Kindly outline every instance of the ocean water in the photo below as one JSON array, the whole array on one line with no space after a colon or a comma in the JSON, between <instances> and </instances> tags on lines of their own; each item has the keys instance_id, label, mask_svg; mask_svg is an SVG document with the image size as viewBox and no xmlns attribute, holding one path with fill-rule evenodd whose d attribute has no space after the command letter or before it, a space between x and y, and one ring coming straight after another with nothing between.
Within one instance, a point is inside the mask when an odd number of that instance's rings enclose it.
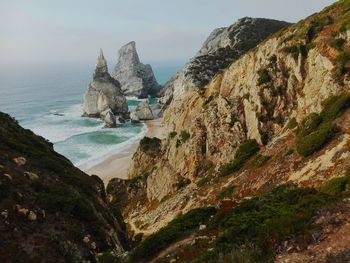
<instances>
[{"instance_id":1,"label":"ocean water","mask_svg":"<svg viewBox=\"0 0 350 263\"><path fill-rule=\"evenodd\" d=\"M56 151L67 157L79 168L86 170L112 154L114 154L143 137L146 131L145 124L136 124L126 123L117 125L117 128L109 129L103 128L104 123L98 119L82 118L82 98L88 84L92 77L93 68L88 68L83 66L67 67L48 67L5 68L0 70L0 111L7 113L16 118L23 127L30 129L37 134L42 136L52 142ZM157 67L161 70L155 70L156 76L160 83L164 83L179 68L173 66L169 67ZM129 109L133 110L141 100L128 98Z\"/></svg>"}]
</instances>

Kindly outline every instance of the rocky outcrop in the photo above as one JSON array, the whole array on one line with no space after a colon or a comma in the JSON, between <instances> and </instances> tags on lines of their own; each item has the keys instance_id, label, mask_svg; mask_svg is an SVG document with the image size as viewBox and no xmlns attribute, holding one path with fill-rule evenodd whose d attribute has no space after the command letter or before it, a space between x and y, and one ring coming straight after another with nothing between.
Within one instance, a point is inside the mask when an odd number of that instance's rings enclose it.
<instances>
[{"instance_id":1,"label":"rocky outcrop","mask_svg":"<svg viewBox=\"0 0 350 263\"><path fill-rule=\"evenodd\" d=\"M332 40L350 35L349 29L340 33L333 33L340 25L338 13L344 14L341 8L335 12L327 8L323 13L309 17L299 23L271 36L252 50L243 55L215 76L208 85L194 88L193 81L180 74L170 82L175 83L182 78L182 84L169 93L173 98L164 113L164 128L168 134L167 138L162 140L162 155L143 157L140 147L134 157L129 177L135 177L145 172L149 173L147 180L147 195L149 202L160 202L159 206L146 211L147 201L131 215L127 215L127 222L135 222L134 214L142 214L143 226L140 231L148 232L155 228L154 224L162 225L164 221L161 217L161 207L168 206L174 211L183 212L198 206L216 205L218 191L229 186L234 186L236 198L254 195L259 190L269 189L273 185L291 182L304 186L318 186L335 176L343 176L347 170L350 153L349 132L350 115L349 111L336 121L339 131L332 141L327 144L325 148L306 158L296 152L296 143L295 132L288 128L288 121L295 118L298 123L311 112L321 113L323 100L332 96L350 92L348 64L341 64L341 60L349 49L349 45L345 44L341 49L335 46ZM260 154L269 158L268 165L262 167L256 166L253 159L239 171L226 178L220 177L220 169L233 161L239 145L246 139L255 139L261 146ZM223 34L224 30L218 30L205 45L205 50L211 50L211 44L217 35ZM179 196L186 193L190 189L194 190L182 197L188 201L177 206L176 201ZM183 189L179 189L185 177L191 184ZM195 184L208 186L194 187ZM153 163L149 166L150 157Z\"/></svg>"},{"instance_id":2,"label":"rocky outcrop","mask_svg":"<svg viewBox=\"0 0 350 263\"><path fill-rule=\"evenodd\" d=\"M201 87L209 83L215 75L227 67L249 50L253 48L273 33L290 24L288 22L257 18L242 18L232 25L226 28L222 28L216 29L212 32L194 58L189 61L181 72L177 73L162 89L160 95L164 97L160 100L166 108L172 99L177 98L188 91L196 87Z\"/></svg>"},{"instance_id":3,"label":"rocky outcrop","mask_svg":"<svg viewBox=\"0 0 350 263\"><path fill-rule=\"evenodd\" d=\"M119 82L110 76L105 58L104 58L102 50L100 50L100 54L97 60L96 67L93 77L93 81L89 85L87 90L84 96L84 101L83 106L84 116L93 117L99 117L106 122L106 126L111 127L115 126L115 116L119 115L124 118L128 116L128 107L126 99L121 90Z\"/></svg>"},{"instance_id":4,"label":"rocky outcrop","mask_svg":"<svg viewBox=\"0 0 350 263\"><path fill-rule=\"evenodd\" d=\"M154 119L153 113L151 108L147 101L142 101L144 102L140 102L134 112L132 112L130 116L131 120L132 121L137 122L143 120L150 120Z\"/></svg>"},{"instance_id":5,"label":"rocky outcrop","mask_svg":"<svg viewBox=\"0 0 350 263\"><path fill-rule=\"evenodd\" d=\"M119 53L118 61L114 69L112 76L120 82L123 93L127 96L131 96L139 98L146 98L150 95L151 96L155 95L159 91L159 86L154 75L152 68L149 64L142 64L137 53L136 48L136 44L134 41L127 44L120 48Z\"/></svg>"}]
</instances>

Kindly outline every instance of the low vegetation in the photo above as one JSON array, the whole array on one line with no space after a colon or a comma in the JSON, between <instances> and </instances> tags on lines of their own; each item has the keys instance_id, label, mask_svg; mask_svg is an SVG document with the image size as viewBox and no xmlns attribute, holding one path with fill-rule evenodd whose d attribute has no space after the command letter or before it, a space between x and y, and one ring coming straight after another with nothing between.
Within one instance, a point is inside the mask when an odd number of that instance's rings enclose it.
<instances>
[{"instance_id":1,"label":"low vegetation","mask_svg":"<svg viewBox=\"0 0 350 263\"><path fill-rule=\"evenodd\" d=\"M159 153L161 149L161 141L159 138L153 137L155 138L144 137L140 142L140 150L144 152L152 155L156 154L160 154Z\"/></svg>"},{"instance_id":2,"label":"low vegetation","mask_svg":"<svg viewBox=\"0 0 350 263\"><path fill-rule=\"evenodd\" d=\"M181 131L180 136L180 137L182 141L183 142L188 141L186 140L190 139L190 133L189 133L186 131Z\"/></svg>"},{"instance_id":3,"label":"low vegetation","mask_svg":"<svg viewBox=\"0 0 350 263\"><path fill-rule=\"evenodd\" d=\"M217 195L217 199L231 198L236 188L237 187L233 185L229 185L229 186L222 188L220 192Z\"/></svg>"},{"instance_id":4,"label":"low vegetation","mask_svg":"<svg viewBox=\"0 0 350 263\"><path fill-rule=\"evenodd\" d=\"M185 236L192 230L209 221L211 216L216 213L216 209L211 207L207 208L200 208L194 209L187 213L177 218L172 221L166 226L148 237L137 246L130 254L129 258L130 262L145 262L157 253L168 246L168 245Z\"/></svg>"},{"instance_id":5,"label":"low vegetation","mask_svg":"<svg viewBox=\"0 0 350 263\"><path fill-rule=\"evenodd\" d=\"M251 162L253 166L257 167L261 167L265 165L271 158L272 157L268 155L264 155L258 154L252 159L252 162Z\"/></svg>"},{"instance_id":6,"label":"low vegetation","mask_svg":"<svg viewBox=\"0 0 350 263\"><path fill-rule=\"evenodd\" d=\"M220 175L222 176L226 176L232 174L232 173L237 171L244 165L247 160L258 152L260 148L259 145L255 139L251 139L249 140L243 141L239 147L235 155L235 159L232 162L225 165L220 169Z\"/></svg>"},{"instance_id":7,"label":"low vegetation","mask_svg":"<svg viewBox=\"0 0 350 263\"><path fill-rule=\"evenodd\" d=\"M291 118L288 122L287 127L289 129L293 129L297 127L298 125L298 123L295 117Z\"/></svg>"},{"instance_id":8,"label":"low vegetation","mask_svg":"<svg viewBox=\"0 0 350 263\"><path fill-rule=\"evenodd\" d=\"M346 42L346 40L342 38L334 38L332 41L331 39L330 46L339 51L342 51L343 49L343 47Z\"/></svg>"},{"instance_id":9,"label":"low vegetation","mask_svg":"<svg viewBox=\"0 0 350 263\"><path fill-rule=\"evenodd\" d=\"M271 81L272 79L270 75L268 70L264 68L263 68L259 70L258 71L258 77L259 75L258 81L258 85L262 85Z\"/></svg>"},{"instance_id":10,"label":"low vegetation","mask_svg":"<svg viewBox=\"0 0 350 263\"><path fill-rule=\"evenodd\" d=\"M320 191L327 194L337 196L349 196L350 194L349 189L350 191L350 169L345 176L339 177L334 178L329 181L320 188Z\"/></svg>"},{"instance_id":11,"label":"low vegetation","mask_svg":"<svg viewBox=\"0 0 350 263\"><path fill-rule=\"evenodd\" d=\"M296 132L297 137L296 144L296 148L299 154L305 157L310 155L318 151L324 147L335 135L339 131L336 125L333 121L338 117L342 115L350 106L350 94L340 94L329 98L322 103L323 109L320 114L312 113L302 120Z\"/></svg>"},{"instance_id":12,"label":"low vegetation","mask_svg":"<svg viewBox=\"0 0 350 263\"><path fill-rule=\"evenodd\" d=\"M191 180L188 178L181 177L181 178L176 184L176 189L178 189L178 190L183 188L189 185L190 183L191 185Z\"/></svg>"},{"instance_id":13,"label":"low vegetation","mask_svg":"<svg viewBox=\"0 0 350 263\"><path fill-rule=\"evenodd\" d=\"M268 262L273 261L275 250L281 242L289 238L295 237L299 234L304 233L312 226L311 219L322 207L335 201L337 199L309 188L299 188L293 185L284 185L278 187L267 194L244 201L237 206L233 208L230 214L221 220L219 224L219 229L220 235L214 246L201 257L193 262L217 262L221 258L229 258L234 250L236 253L235 257L240 258L244 257L244 262Z\"/></svg>"},{"instance_id":14,"label":"low vegetation","mask_svg":"<svg viewBox=\"0 0 350 263\"><path fill-rule=\"evenodd\" d=\"M297 143L296 148L299 154L300 154L305 157L306 157L318 151L323 148L324 145L332 139L337 132L338 130L337 126L334 123L330 122L326 122L328 123L324 123L318 127L315 131L309 134L304 137L300 137L297 139Z\"/></svg>"}]
</instances>

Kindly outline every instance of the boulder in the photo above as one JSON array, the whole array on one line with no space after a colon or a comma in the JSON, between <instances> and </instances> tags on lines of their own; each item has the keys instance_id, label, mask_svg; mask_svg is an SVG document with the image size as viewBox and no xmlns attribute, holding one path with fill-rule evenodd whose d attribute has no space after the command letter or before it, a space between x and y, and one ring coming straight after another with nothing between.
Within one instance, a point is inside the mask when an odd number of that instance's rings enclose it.
<instances>
[{"instance_id":1,"label":"boulder","mask_svg":"<svg viewBox=\"0 0 350 263\"><path fill-rule=\"evenodd\" d=\"M136 112L134 111L135 112L131 112L130 116L131 122L138 123L136 122L140 122L140 120Z\"/></svg>"},{"instance_id":2,"label":"boulder","mask_svg":"<svg viewBox=\"0 0 350 263\"><path fill-rule=\"evenodd\" d=\"M37 215L32 211L31 210L28 214L28 220L31 221L36 221L37 219Z\"/></svg>"},{"instance_id":3,"label":"boulder","mask_svg":"<svg viewBox=\"0 0 350 263\"><path fill-rule=\"evenodd\" d=\"M101 119L104 120L106 129L107 128L115 128L116 126L116 117L112 111L111 109L108 109L101 113Z\"/></svg>"},{"instance_id":4,"label":"boulder","mask_svg":"<svg viewBox=\"0 0 350 263\"><path fill-rule=\"evenodd\" d=\"M13 159L14 163L15 163L19 166L22 166L26 164L26 158L22 157L17 157Z\"/></svg>"},{"instance_id":5,"label":"boulder","mask_svg":"<svg viewBox=\"0 0 350 263\"><path fill-rule=\"evenodd\" d=\"M31 180L35 180L39 179L39 176L37 174L30 172L24 172L24 175L30 179Z\"/></svg>"},{"instance_id":6,"label":"boulder","mask_svg":"<svg viewBox=\"0 0 350 263\"><path fill-rule=\"evenodd\" d=\"M142 101L137 107L134 112L131 113L131 117L130 115L132 121L137 121L135 122L142 120L150 120L154 119L153 113L151 108L147 101Z\"/></svg>"},{"instance_id":7,"label":"boulder","mask_svg":"<svg viewBox=\"0 0 350 263\"><path fill-rule=\"evenodd\" d=\"M152 96L156 94L160 87L155 77L151 66L147 64L147 65L141 63L136 49L136 43L133 41L120 48L119 52L118 61L113 72L112 76L116 79L121 83L121 88L123 92L126 96L131 96L139 98L146 98L150 95Z\"/></svg>"},{"instance_id":8,"label":"boulder","mask_svg":"<svg viewBox=\"0 0 350 263\"><path fill-rule=\"evenodd\" d=\"M108 72L107 62L106 61L101 50L99 56L97 60L96 67L92 82L90 83L86 92L84 96L84 100L83 107L84 112L83 116L92 117L101 117L102 114L104 118L107 117L107 121L106 126L113 124L112 117L112 112L114 116L118 115L123 117L128 115L128 108L127 101L121 90L121 87L119 82L110 76Z\"/></svg>"}]
</instances>

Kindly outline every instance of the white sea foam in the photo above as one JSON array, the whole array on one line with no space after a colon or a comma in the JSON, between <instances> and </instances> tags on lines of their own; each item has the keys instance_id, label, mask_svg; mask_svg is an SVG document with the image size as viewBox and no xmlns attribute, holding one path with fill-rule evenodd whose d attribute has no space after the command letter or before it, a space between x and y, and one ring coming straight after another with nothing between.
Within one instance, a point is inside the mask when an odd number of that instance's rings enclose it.
<instances>
[{"instance_id":1,"label":"white sea foam","mask_svg":"<svg viewBox=\"0 0 350 263\"><path fill-rule=\"evenodd\" d=\"M121 143L107 146L108 147L99 147L99 149L96 149L96 146L87 144L82 145L82 150L86 153L90 153L90 157L86 158L74 163L74 165L85 171L102 162L107 159L111 156L119 153L123 151L132 145L136 143L144 137L147 131L146 124L142 128L141 132L135 135L127 140Z\"/></svg>"}]
</instances>

